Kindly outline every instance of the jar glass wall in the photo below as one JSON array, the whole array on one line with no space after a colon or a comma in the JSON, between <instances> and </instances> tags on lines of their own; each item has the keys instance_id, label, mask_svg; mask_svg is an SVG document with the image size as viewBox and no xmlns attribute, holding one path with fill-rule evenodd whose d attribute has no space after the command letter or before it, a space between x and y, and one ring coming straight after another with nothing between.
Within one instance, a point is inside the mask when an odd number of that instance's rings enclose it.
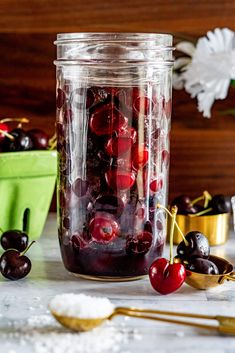
<instances>
[{"instance_id":1,"label":"jar glass wall","mask_svg":"<svg viewBox=\"0 0 235 353\"><path fill-rule=\"evenodd\" d=\"M166 234L166 220L164 212L156 208L156 203L167 204L169 158L169 140L171 111L172 39L170 35L159 34L145 34L86 33L57 35L57 128L58 150L58 214L59 238L62 256L65 266L69 271L86 277L119 280L138 278L148 273L148 269L154 259L162 255Z\"/></svg>"}]
</instances>

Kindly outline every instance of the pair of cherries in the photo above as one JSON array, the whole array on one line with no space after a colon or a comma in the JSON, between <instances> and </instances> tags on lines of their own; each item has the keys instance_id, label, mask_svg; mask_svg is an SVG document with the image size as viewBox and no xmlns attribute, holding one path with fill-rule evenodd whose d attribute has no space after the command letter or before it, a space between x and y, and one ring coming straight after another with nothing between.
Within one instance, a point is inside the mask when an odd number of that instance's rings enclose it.
<instances>
[{"instance_id":1,"label":"pair of cherries","mask_svg":"<svg viewBox=\"0 0 235 353\"><path fill-rule=\"evenodd\" d=\"M28 275L31 269L31 262L29 258L25 254L34 242L28 243L28 236L26 233L19 230L9 230L2 233L1 239L1 243L2 247L5 251L0 258L0 271L5 278L12 280L17 280L23 278Z\"/></svg>"},{"instance_id":2,"label":"pair of cherries","mask_svg":"<svg viewBox=\"0 0 235 353\"><path fill-rule=\"evenodd\" d=\"M12 152L34 150L43 150L49 148L49 139L46 133L40 129L35 128L25 131L22 127L23 122L28 124L29 120L25 118L7 118L0 121L0 150L4 152ZM18 127L11 130L9 123L16 122L18 123Z\"/></svg>"},{"instance_id":3,"label":"pair of cherries","mask_svg":"<svg viewBox=\"0 0 235 353\"><path fill-rule=\"evenodd\" d=\"M209 215L213 215L231 212L231 197L219 194L212 196L205 190L202 195L193 200L189 196L185 195L179 195L173 200L172 205L176 205L178 208L178 214L184 215L188 215L190 214L196 216ZM200 204L200 200L204 202L204 205Z\"/></svg>"},{"instance_id":4,"label":"pair of cherries","mask_svg":"<svg viewBox=\"0 0 235 353\"><path fill-rule=\"evenodd\" d=\"M219 275L219 268L209 259L210 251L209 243L207 237L202 233L198 231L191 231L184 237L182 233L183 241L177 246L177 256L181 262L173 262L173 238L175 219L176 214L174 210L175 208L177 211L177 206L173 206L172 210L172 214L167 210L166 210L172 217L172 221L170 235L170 263L166 258L161 258L154 261L149 270L150 281L154 289L161 294L168 294L173 292L180 288L184 282L186 277L186 269L193 272L211 275Z\"/></svg>"}]
</instances>

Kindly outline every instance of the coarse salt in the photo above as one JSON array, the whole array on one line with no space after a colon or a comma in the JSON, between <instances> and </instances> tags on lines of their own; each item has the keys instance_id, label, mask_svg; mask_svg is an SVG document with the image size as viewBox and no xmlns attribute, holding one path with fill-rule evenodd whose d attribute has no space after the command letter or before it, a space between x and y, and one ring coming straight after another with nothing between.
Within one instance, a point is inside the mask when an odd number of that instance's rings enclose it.
<instances>
[{"instance_id":1,"label":"coarse salt","mask_svg":"<svg viewBox=\"0 0 235 353\"><path fill-rule=\"evenodd\" d=\"M79 294L67 293L65 294L56 295L51 301L49 305L50 309L54 312L60 315L68 317L89 318L103 318L108 317L112 314L114 310L114 306L108 298L96 297L89 296L84 294Z\"/></svg>"}]
</instances>

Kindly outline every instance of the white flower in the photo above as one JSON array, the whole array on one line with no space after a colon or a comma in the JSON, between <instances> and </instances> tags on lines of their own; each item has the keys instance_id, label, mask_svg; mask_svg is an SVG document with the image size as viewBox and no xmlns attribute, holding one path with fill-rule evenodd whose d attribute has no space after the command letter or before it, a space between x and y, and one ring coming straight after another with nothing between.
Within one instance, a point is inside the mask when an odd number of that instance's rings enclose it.
<instances>
[{"instance_id":1,"label":"white flower","mask_svg":"<svg viewBox=\"0 0 235 353\"><path fill-rule=\"evenodd\" d=\"M214 32L208 32L206 36L199 39L195 49L193 46L189 46L190 43L185 42L181 43L181 51L183 51L187 54L192 56L192 61L181 68L180 78L184 83L186 91L191 94L191 97L197 97L198 101L198 108L200 112L202 112L204 117L211 117L211 107L216 99L225 99L227 96L229 87L231 80L235 78L235 37L234 32L226 28L222 29L215 28ZM180 50L180 45L176 48Z\"/></svg>"}]
</instances>

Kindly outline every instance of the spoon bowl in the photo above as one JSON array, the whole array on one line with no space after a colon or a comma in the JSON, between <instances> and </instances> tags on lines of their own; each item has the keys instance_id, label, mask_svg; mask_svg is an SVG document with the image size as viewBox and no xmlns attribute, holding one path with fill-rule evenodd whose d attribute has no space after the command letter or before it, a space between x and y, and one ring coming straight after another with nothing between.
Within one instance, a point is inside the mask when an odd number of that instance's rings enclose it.
<instances>
[{"instance_id":1,"label":"spoon bowl","mask_svg":"<svg viewBox=\"0 0 235 353\"><path fill-rule=\"evenodd\" d=\"M101 325L107 320L109 319L109 317L101 318L84 318L72 317L61 315L60 315L54 311L50 310L55 319L63 326L74 331L82 332L89 331Z\"/></svg>"},{"instance_id":2,"label":"spoon bowl","mask_svg":"<svg viewBox=\"0 0 235 353\"><path fill-rule=\"evenodd\" d=\"M186 277L185 282L190 286L194 288L204 290L212 288L217 286L223 284L225 280L228 280L235 281L235 272L233 272L233 265L229 262L223 258L212 255L210 256L209 256L208 260L212 261L217 266L219 270L219 274L217 275L212 275L194 272L189 270L186 270Z\"/></svg>"}]
</instances>

